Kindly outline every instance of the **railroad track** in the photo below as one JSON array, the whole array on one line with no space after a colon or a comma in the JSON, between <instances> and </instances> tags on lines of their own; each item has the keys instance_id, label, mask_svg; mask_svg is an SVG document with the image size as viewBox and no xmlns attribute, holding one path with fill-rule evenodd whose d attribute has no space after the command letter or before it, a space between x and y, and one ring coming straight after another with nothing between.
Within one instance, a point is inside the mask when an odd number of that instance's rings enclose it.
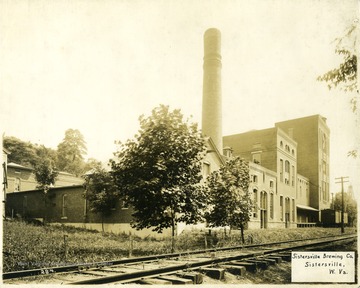
<instances>
[{"instance_id":1,"label":"railroad track","mask_svg":"<svg viewBox=\"0 0 360 288\"><path fill-rule=\"evenodd\" d=\"M34 282L60 284L94 284L117 283L164 284L201 284L204 274L220 280L224 277L225 271L242 276L247 271L255 271L283 261L291 261L291 251L297 251L337 243L357 241L357 234L346 235L276 242L212 249L192 251L184 253L165 254L123 259L106 262L100 262L76 265L10 272L3 274L4 283L29 283Z\"/></svg>"}]
</instances>

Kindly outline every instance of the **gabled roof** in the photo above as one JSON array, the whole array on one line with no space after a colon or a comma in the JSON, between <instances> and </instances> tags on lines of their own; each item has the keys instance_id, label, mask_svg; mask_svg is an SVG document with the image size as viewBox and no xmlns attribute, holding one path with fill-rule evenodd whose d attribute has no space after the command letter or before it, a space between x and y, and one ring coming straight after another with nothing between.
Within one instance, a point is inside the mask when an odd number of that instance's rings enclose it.
<instances>
[{"instance_id":1,"label":"gabled roof","mask_svg":"<svg viewBox=\"0 0 360 288\"><path fill-rule=\"evenodd\" d=\"M210 149L206 151L208 152L206 153L214 152L217 156L222 164L225 164L226 157L221 154L215 144L211 137L204 137L207 142L207 143L210 147Z\"/></svg>"}]
</instances>

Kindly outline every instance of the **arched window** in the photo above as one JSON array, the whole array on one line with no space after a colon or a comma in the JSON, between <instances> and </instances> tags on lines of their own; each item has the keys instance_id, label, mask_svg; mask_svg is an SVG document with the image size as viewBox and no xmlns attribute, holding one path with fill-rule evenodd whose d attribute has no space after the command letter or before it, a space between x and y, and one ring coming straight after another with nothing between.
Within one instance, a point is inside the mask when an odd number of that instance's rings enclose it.
<instances>
[{"instance_id":1,"label":"arched window","mask_svg":"<svg viewBox=\"0 0 360 288\"><path fill-rule=\"evenodd\" d=\"M280 141L280 147L283 148L283 143L284 142Z\"/></svg>"},{"instance_id":2,"label":"arched window","mask_svg":"<svg viewBox=\"0 0 360 288\"><path fill-rule=\"evenodd\" d=\"M273 219L274 217L274 194L272 193L270 193L270 218Z\"/></svg>"},{"instance_id":3,"label":"arched window","mask_svg":"<svg viewBox=\"0 0 360 288\"><path fill-rule=\"evenodd\" d=\"M253 217L256 218L257 218L258 202L258 193L257 189L253 189Z\"/></svg>"},{"instance_id":4,"label":"arched window","mask_svg":"<svg viewBox=\"0 0 360 288\"><path fill-rule=\"evenodd\" d=\"M289 173L290 171L290 163L287 159L285 162L285 172Z\"/></svg>"}]
</instances>

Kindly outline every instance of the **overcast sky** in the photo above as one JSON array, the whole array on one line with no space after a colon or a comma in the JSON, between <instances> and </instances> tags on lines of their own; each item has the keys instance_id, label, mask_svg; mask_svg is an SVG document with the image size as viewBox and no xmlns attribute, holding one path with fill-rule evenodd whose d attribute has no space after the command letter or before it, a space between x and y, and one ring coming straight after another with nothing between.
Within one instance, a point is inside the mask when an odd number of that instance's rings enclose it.
<instances>
[{"instance_id":1,"label":"overcast sky","mask_svg":"<svg viewBox=\"0 0 360 288\"><path fill-rule=\"evenodd\" d=\"M115 150L114 140L125 140L133 137L139 127L138 117L142 114L148 115L152 109L160 104L170 105L173 109L180 108L185 116L191 116L201 126L203 35L207 28L216 27L222 32L222 53L223 131L225 135L273 127L275 122L317 114L324 115L331 130L331 192L338 191L340 186L334 184L334 177L349 176L357 191L359 186L359 162L347 157L347 151L354 149L359 141L356 130L356 116L351 112L349 100L354 94L328 90L325 83L316 81L317 77L340 63L342 58L334 54L335 38L342 36L346 30L358 17L357 1L312 0L294 1L240 1L147 1L76 1L9 1L0 0L0 62L1 128L5 135L55 148L62 140L66 129L79 129L87 141L88 156L107 161Z\"/></svg>"}]
</instances>

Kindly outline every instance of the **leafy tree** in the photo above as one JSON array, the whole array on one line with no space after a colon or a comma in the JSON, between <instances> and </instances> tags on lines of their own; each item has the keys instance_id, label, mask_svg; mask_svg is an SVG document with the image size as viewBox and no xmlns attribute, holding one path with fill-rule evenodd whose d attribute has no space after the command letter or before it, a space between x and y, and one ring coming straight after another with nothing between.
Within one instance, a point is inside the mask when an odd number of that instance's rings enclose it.
<instances>
[{"instance_id":1,"label":"leafy tree","mask_svg":"<svg viewBox=\"0 0 360 288\"><path fill-rule=\"evenodd\" d=\"M356 91L358 94L357 79L357 34L357 27L358 23L353 23L347 30L344 36L335 40L336 44L335 53L343 57L343 62L339 66L318 77L317 80L328 82L328 89L337 88L346 92L350 91ZM353 112L356 112L358 108L358 95L355 95L350 101ZM348 152L348 156L357 157L357 150L352 150Z\"/></svg>"},{"instance_id":2,"label":"leafy tree","mask_svg":"<svg viewBox=\"0 0 360 288\"><path fill-rule=\"evenodd\" d=\"M349 194L344 192L344 212L348 212L348 222L350 226L354 226L355 221L356 223L357 215L357 204L355 200ZM334 205L334 209L340 211L342 210L342 194L341 192L335 194Z\"/></svg>"},{"instance_id":3,"label":"leafy tree","mask_svg":"<svg viewBox=\"0 0 360 288\"><path fill-rule=\"evenodd\" d=\"M7 149L10 153L8 156L8 162L13 162L24 166L35 167L37 163L39 160L39 158L37 154L37 150L35 146L29 142L26 142L19 139L11 136L12 137L4 137L3 143L3 147Z\"/></svg>"},{"instance_id":4,"label":"leafy tree","mask_svg":"<svg viewBox=\"0 0 360 288\"><path fill-rule=\"evenodd\" d=\"M84 160L83 156L86 155L87 150L85 141L83 136L78 129L69 129L65 131L65 136L62 142L58 146L58 152L57 150L58 158L57 165L60 170L72 173L78 176L83 172Z\"/></svg>"},{"instance_id":5,"label":"leafy tree","mask_svg":"<svg viewBox=\"0 0 360 288\"><path fill-rule=\"evenodd\" d=\"M334 68L323 75L316 78L320 81L324 81L328 83L328 88L338 88L345 91L357 91L357 68L356 41L357 43L356 34L357 25L353 24L348 29L343 37L336 39L336 46L335 53L343 57L343 61L338 68ZM353 107L353 111L355 111L357 107L356 99L352 100Z\"/></svg>"},{"instance_id":6,"label":"leafy tree","mask_svg":"<svg viewBox=\"0 0 360 288\"><path fill-rule=\"evenodd\" d=\"M247 162L237 157L230 159L218 170L211 173L207 180L207 185L210 193L209 197L210 205L210 210L206 213L205 217L211 228L212 227L229 226L231 227L240 228L243 244L244 242L244 229L250 218L252 206L249 190L249 167Z\"/></svg>"},{"instance_id":7,"label":"leafy tree","mask_svg":"<svg viewBox=\"0 0 360 288\"><path fill-rule=\"evenodd\" d=\"M45 159L35 166L34 170L35 178L38 184L36 189L43 189L47 194L47 192L51 186L55 184L56 179L58 175L58 172L53 163L48 159Z\"/></svg>"},{"instance_id":8,"label":"leafy tree","mask_svg":"<svg viewBox=\"0 0 360 288\"><path fill-rule=\"evenodd\" d=\"M200 184L201 176L201 161L206 149L205 142L195 123L190 123L188 118L185 122L180 110L170 111L168 106L161 105L152 110L152 114L147 119L143 116L139 117L140 129L134 140L129 140L124 144L120 143L119 150L115 154L117 161L112 160L111 165L116 184L134 210L133 216L135 220L132 226L138 229L151 228L160 233L165 228L172 228L172 252L175 248L175 228L177 223L182 222L189 224L197 223L202 217L202 212L206 204L206 192Z\"/></svg>"},{"instance_id":9,"label":"leafy tree","mask_svg":"<svg viewBox=\"0 0 360 288\"><path fill-rule=\"evenodd\" d=\"M113 180L112 174L106 171L102 168L94 168L94 171L86 176L86 180L84 184L85 188L84 196L89 202L90 211L101 214L102 222L102 229L104 233L104 218L109 215L110 215L115 202L119 199L119 194Z\"/></svg>"},{"instance_id":10,"label":"leafy tree","mask_svg":"<svg viewBox=\"0 0 360 288\"><path fill-rule=\"evenodd\" d=\"M34 170L35 178L37 182L38 183L37 188L43 190L44 204L45 211L44 214L44 223L47 219L48 201L48 192L51 186L55 184L56 179L58 175L58 171L50 160L45 158L39 163L35 166Z\"/></svg>"}]
</instances>

